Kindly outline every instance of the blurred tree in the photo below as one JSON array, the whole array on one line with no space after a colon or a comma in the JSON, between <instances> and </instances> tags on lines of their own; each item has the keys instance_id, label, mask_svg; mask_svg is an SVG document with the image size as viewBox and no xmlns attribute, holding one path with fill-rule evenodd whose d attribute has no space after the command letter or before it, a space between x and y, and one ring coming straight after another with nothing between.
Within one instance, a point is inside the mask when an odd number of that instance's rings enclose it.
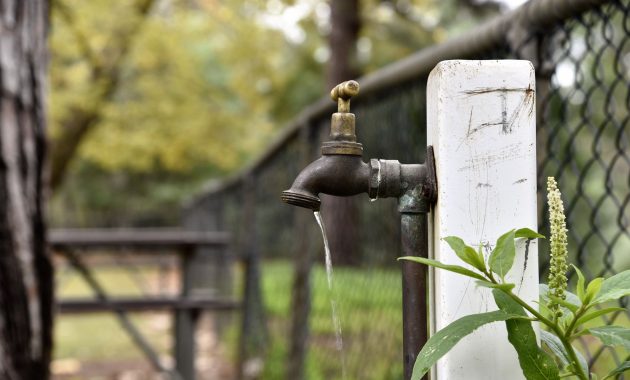
<instances>
[{"instance_id":1,"label":"blurred tree","mask_svg":"<svg viewBox=\"0 0 630 380\"><path fill-rule=\"evenodd\" d=\"M57 188L65 175L68 165L76 153L83 138L101 119L105 104L116 93L123 69L123 63L131 49L131 44L141 25L155 0L136 0L126 6L130 9L122 15L116 14L117 20L107 39L100 38L99 49L94 49L96 44L87 34L81 22L85 18L77 19L75 10L60 0L55 0L52 7L65 22L75 41L79 53L83 59L80 66L73 65L84 79L84 91L73 92L68 98L63 110L53 114L54 119L61 127L55 130L54 138L56 143L52 146L50 184L53 189ZM57 106L53 110L60 110ZM53 85L61 84L53 82Z\"/></svg>"},{"instance_id":2,"label":"blurred tree","mask_svg":"<svg viewBox=\"0 0 630 380\"><path fill-rule=\"evenodd\" d=\"M65 0L54 7L53 18L51 80L53 84L51 108L53 139L58 158L55 185L63 187L55 200L54 215L64 215L63 223L78 224L72 209L88 209L85 223L111 224L124 221L124 217L147 209L149 203L178 207L177 201L210 176L222 175L236 168L264 145L276 125L273 118L276 94L282 94L291 78L284 75L294 58L281 31L263 25L262 18L264 2L158 1L151 12L137 12L139 1L123 0L116 2L97 0L88 2ZM94 60L110 62L105 82L108 93L100 90L94 76ZM296 108L320 94L319 85L310 97L308 88L293 91L296 97L287 96L293 101L307 96ZM135 35L126 37L126 54L118 53L114 61L109 50L121 51L119 37L131 28L134 24ZM95 179L102 185L119 191L85 191L90 186L80 179ZM121 216L103 221L88 220L101 208L110 215L119 210ZM170 209L162 212L172 223L178 215ZM71 175L64 185L61 181L69 167ZM292 113L284 108L277 107L278 113ZM121 192L131 196L120 198Z\"/></svg>"},{"instance_id":3,"label":"blurred tree","mask_svg":"<svg viewBox=\"0 0 630 380\"><path fill-rule=\"evenodd\" d=\"M360 73L357 56L357 42L362 23L359 0L330 0L330 20L331 30L329 36L330 50L331 54L328 61L327 82L329 89L344 81L358 78ZM357 229L358 209L356 197L343 197L325 196L322 213L325 222L330 250L336 254L335 259L338 264L357 265L361 262L360 253L360 241Z\"/></svg>"},{"instance_id":4,"label":"blurred tree","mask_svg":"<svg viewBox=\"0 0 630 380\"><path fill-rule=\"evenodd\" d=\"M55 173L53 183L56 190L52 209L53 223L78 225L147 223L147 212L153 223L173 223L178 221L172 210L184 196L193 192L208 178L226 175L241 166L264 148L273 134L307 105L329 90L324 80L326 63L331 54L327 39L331 30L329 0L260 0L238 1L190 0L156 0L151 8L148 0L55 0L52 14L51 59L51 128ZM468 8L452 6L456 1L419 0L403 1L364 0L361 16L364 23L355 45L356 69L361 72L371 71L446 36L450 30L460 29ZM464 25L474 25L469 19Z\"/></svg>"},{"instance_id":5,"label":"blurred tree","mask_svg":"<svg viewBox=\"0 0 630 380\"><path fill-rule=\"evenodd\" d=\"M0 163L0 378L9 380L48 379L51 350L53 274L49 255L46 248L42 204L42 170L45 147L45 121L44 100L45 94L46 38L48 26L48 5L46 1L24 0L4 2L0 10L0 28L2 32L2 58L0 62L1 94Z\"/></svg>"}]
</instances>

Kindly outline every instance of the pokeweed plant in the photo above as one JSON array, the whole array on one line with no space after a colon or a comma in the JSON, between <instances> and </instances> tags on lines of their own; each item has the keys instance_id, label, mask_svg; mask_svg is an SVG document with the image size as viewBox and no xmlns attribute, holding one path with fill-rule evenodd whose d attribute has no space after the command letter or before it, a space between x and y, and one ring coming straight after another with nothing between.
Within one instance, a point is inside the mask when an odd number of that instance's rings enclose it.
<instances>
[{"instance_id":1,"label":"pokeweed plant","mask_svg":"<svg viewBox=\"0 0 630 380\"><path fill-rule=\"evenodd\" d=\"M419 353L413 369L412 380L420 380L434 364L464 337L483 325L494 322L505 321L509 341L516 351L523 374L527 380L572 378L597 380L597 376L590 372L586 360L571 344L576 339L585 335L596 336L604 345L621 346L630 351L630 329L620 326L604 325L593 327L593 320L606 314L625 310L618 307L606 307L606 303L630 294L630 269L608 278L595 278L587 284L584 276L577 266L572 266L578 278L574 293L567 291L567 232L563 204L554 177L548 177L548 196L550 227L550 265L548 285L540 284L540 299L537 305L529 304L512 291L516 285L506 281L505 277L513 265L516 251L515 244L516 239L536 239L545 237L528 228L513 229L500 236L487 259L482 254L482 243L476 250L457 237L452 236L443 238L462 261L473 268L456 265L447 265L431 259L415 257L403 257L399 259L413 261L473 278L478 286L491 288L498 310L462 317L436 333L430 338ZM606 375L601 380L613 378L630 369L630 361L626 361ZM540 332L540 337L547 349L540 347L531 322L541 323L544 327Z\"/></svg>"}]
</instances>

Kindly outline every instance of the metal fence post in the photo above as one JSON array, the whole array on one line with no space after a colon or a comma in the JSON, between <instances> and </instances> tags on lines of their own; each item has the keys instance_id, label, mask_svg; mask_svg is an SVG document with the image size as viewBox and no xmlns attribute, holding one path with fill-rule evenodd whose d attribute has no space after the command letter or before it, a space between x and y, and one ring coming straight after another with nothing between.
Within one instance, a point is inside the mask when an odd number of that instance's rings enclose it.
<instances>
[{"instance_id":1,"label":"metal fence post","mask_svg":"<svg viewBox=\"0 0 630 380\"><path fill-rule=\"evenodd\" d=\"M295 207L293 213L295 220L295 235L302 238L297 239L294 251L294 276L292 290L291 311L291 326L288 358L287 359L287 379L304 380L304 370L307 352L308 340L310 328L309 323L309 317L311 310L311 279L310 279L314 256L313 241L310 227L315 227L314 221L309 211ZM314 143L311 134L311 127L307 124L302 127L300 138L301 155L300 160L301 166L305 166L311 161Z\"/></svg>"},{"instance_id":2,"label":"metal fence post","mask_svg":"<svg viewBox=\"0 0 630 380\"><path fill-rule=\"evenodd\" d=\"M242 304L242 316L238 350L237 379L243 379L258 378L264 366L263 358L268 337L262 299L262 292L260 286L260 259L257 244L255 204L256 200L255 177L250 175L244 179L243 188L243 218L244 230L243 239L244 243L241 247L241 252L244 269L243 274L244 278Z\"/></svg>"},{"instance_id":3,"label":"metal fence post","mask_svg":"<svg viewBox=\"0 0 630 380\"><path fill-rule=\"evenodd\" d=\"M198 311L190 308L179 309L175 311L174 353L176 369L181 376L183 380L195 380L195 334ZM181 249L180 260L180 265L181 287L180 296L183 298L189 297L192 287L192 274L194 266L193 250L190 246Z\"/></svg>"}]
</instances>

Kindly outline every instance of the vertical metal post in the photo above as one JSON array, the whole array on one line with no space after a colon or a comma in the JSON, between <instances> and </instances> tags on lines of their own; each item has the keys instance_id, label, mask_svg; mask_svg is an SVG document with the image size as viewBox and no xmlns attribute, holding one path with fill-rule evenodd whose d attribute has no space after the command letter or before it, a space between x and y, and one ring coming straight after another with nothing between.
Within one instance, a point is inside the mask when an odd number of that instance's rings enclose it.
<instances>
[{"instance_id":1,"label":"vertical metal post","mask_svg":"<svg viewBox=\"0 0 630 380\"><path fill-rule=\"evenodd\" d=\"M174 353L176 369L181 376L183 380L195 380L195 367L194 363L195 359L195 331L197 315L196 311L191 309L175 309L175 342ZM192 250L188 248L183 248L180 257L180 266L181 286L180 297L185 298L191 294L193 265Z\"/></svg>"},{"instance_id":2,"label":"vertical metal post","mask_svg":"<svg viewBox=\"0 0 630 380\"><path fill-rule=\"evenodd\" d=\"M311 274L314 258L312 229L315 225L313 217L311 212L296 207L294 211L295 223L295 234L301 238L296 239L292 293L291 310L292 316L286 378L294 380L303 380L305 376L305 365L310 328L309 321L312 300L311 287ZM306 166L311 161L313 150L313 144L310 125L306 125L302 128L300 137L301 151L301 166Z\"/></svg>"},{"instance_id":3,"label":"vertical metal post","mask_svg":"<svg viewBox=\"0 0 630 380\"><path fill-rule=\"evenodd\" d=\"M403 346L405 379L410 379L416 358L420 350L427 340L428 334L427 283L427 267L408 261L402 261L403 322ZM428 257L428 226L426 213L401 213L402 252L404 256L413 256Z\"/></svg>"},{"instance_id":4,"label":"vertical metal post","mask_svg":"<svg viewBox=\"0 0 630 380\"><path fill-rule=\"evenodd\" d=\"M256 378L260 376L259 372L263 367L264 351L268 337L267 329L263 307L262 292L260 286L260 268L259 255L257 251L255 204L255 177L251 175L244 179L243 190L243 211L244 231L243 238L245 242L241 249L244 268L244 281L241 328L239 340L237 371L237 379ZM245 372L246 367L252 369L250 374Z\"/></svg>"},{"instance_id":5,"label":"vertical metal post","mask_svg":"<svg viewBox=\"0 0 630 380\"><path fill-rule=\"evenodd\" d=\"M402 261L402 291L403 313L403 347L404 379L410 380L417 355L426 342L428 337L428 298L427 267L408 261ZM401 214L401 242L403 256L411 256L428 257L428 221L427 214L429 210L428 202L421 197L418 192L410 191L399 199L399 210Z\"/></svg>"}]
</instances>

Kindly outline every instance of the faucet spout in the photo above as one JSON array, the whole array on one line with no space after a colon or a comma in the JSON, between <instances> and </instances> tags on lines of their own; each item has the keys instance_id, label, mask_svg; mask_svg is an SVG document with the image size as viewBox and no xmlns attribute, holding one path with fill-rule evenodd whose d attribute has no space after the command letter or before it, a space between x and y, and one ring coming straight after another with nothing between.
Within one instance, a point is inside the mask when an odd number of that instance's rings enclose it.
<instances>
[{"instance_id":1,"label":"faucet spout","mask_svg":"<svg viewBox=\"0 0 630 380\"><path fill-rule=\"evenodd\" d=\"M288 204L308 208L314 211L318 211L321 203L319 196L320 193L337 196L350 196L368 192L369 187L370 169L369 165L361 160L361 156L347 155L324 155L306 167L296 178L290 189L282 192L281 199Z\"/></svg>"},{"instance_id":2,"label":"faucet spout","mask_svg":"<svg viewBox=\"0 0 630 380\"><path fill-rule=\"evenodd\" d=\"M395 160L383 160L373 159L368 163L362 161L363 147L357 140L355 130L355 115L350 112L350 98L358 94L359 86L354 80L339 84L331 92L332 99L338 103L338 112L332 115L329 140L323 143L321 148L322 156L310 164L298 175L290 189L282 192L281 199L288 204L319 211L321 203L319 193L337 196L351 196L366 192L372 199L392 197L401 197L407 193L413 195L411 199L416 199L415 194L430 201L434 196L435 174L431 147L427 152L427 163L404 165Z\"/></svg>"}]
</instances>

